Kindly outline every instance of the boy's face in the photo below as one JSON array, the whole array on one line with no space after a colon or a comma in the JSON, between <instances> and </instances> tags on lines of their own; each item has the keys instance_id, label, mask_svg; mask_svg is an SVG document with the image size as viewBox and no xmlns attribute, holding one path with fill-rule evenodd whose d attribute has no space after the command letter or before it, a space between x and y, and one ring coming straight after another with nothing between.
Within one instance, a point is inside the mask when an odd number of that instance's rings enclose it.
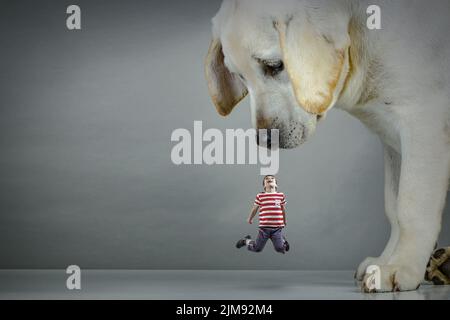
<instances>
[{"instance_id":1,"label":"boy's face","mask_svg":"<svg viewBox=\"0 0 450 320\"><path fill-rule=\"evenodd\" d=\"M276 180L274 176L267 176L266 178L265 176L264 183L264 187L266 188L270 188L270 187L274 188L275 187L276 189L277 185Z\"/></svg>"}]
</instances>

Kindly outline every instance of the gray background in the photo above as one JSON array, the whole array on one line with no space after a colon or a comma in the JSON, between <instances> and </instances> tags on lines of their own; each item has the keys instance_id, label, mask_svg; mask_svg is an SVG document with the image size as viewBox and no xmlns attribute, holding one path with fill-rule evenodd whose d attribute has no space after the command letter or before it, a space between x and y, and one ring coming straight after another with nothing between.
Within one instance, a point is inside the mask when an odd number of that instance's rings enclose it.
<instances>
[{"instance_id":1,"label":"gray background","mask_svg":"<svg viewBox=\"0 0 450 320\"><path fill-rule=\"evenodd\" d=\"M236 240L244 234L256 235L256 226L245 223L255 195L262 187L257 165L213 166L174 166L170 159L172 131L177 128L193 129L193 120L204 120L204 128L250 128L249 101L243 102L229 118L222 118L216 112L209 98L203 72L203 63L211 36L210 20L219 8L220 1L184 1L76 1L82 8L82 31L68 31L65 26L67 1L1 1L0 10L0 268L64 268L71 263L84 268L213 269L353 269L365 256L379 254L388 239L389 228L384 214L383 193L383 156L380 142L357 121L341 111L332 111L311 140L303 147L281 153L280 188L288 197L288 226L286 230L292 249L287 255L279 255L268 245L262 254L254 254L234 248ZM449 230L448 204L442 230ZM441 235L441 244L450 244L450 235Z\"/></svg>"}]
</instances>

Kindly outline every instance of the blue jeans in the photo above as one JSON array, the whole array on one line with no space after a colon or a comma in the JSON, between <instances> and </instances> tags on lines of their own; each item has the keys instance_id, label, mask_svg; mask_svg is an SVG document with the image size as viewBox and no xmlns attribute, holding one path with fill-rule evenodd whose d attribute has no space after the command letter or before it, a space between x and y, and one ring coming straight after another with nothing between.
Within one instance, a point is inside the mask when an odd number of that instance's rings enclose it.
<instances>
[{"instance_id":1,"label":"blue jeans","mask_svg":"<svg viewBox=\"0 0 450 320\"><path fill-rule=\"evenodd\" d=\"M274 228L264 227L260 227L259 230L257 239L250 241L247 247L249 251L256 252L261 252L265 246L268 239L271 239L272 242L276 251L285 254L285 240L284 236L282 232L283 227Z\"/></svg>"}]
</instances>

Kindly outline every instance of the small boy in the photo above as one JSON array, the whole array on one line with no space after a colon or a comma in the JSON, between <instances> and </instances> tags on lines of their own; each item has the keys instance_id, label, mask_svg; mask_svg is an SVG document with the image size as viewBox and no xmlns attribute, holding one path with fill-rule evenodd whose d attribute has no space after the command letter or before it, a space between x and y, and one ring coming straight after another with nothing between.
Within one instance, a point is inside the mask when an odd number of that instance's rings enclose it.
<instances>
[{"instance_id":1,"label":"small boy","mask_svg":"<svg viewBox=\"0 0 450 320\"><path fill-rule=\"evenodd\" d=\"M277 191L277 184L275 176L271 175L264 176L263 182L264 192L257 194L252 210L248 219L248 223L251 224L259 208L259 231L256 241L252 240L249 235L238 241L236 245L238 249L244 246L247 246L248 250L254 252L261 252L269 238L272 242L276 251L284 254L290 247L284 236L282 231L286 224L286 212L285 210L286 198L284 194Z\"/></svg>"}]
</instances>

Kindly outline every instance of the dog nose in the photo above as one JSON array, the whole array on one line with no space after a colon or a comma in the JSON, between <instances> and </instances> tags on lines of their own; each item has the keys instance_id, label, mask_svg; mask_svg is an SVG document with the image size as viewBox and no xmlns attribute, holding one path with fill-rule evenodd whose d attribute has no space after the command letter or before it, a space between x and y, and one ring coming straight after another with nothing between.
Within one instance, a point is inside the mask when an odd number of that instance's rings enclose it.
<instances>
[{"instance_id":1,"label":"dog nose","mask_svg":"<svg viewBox=\"0 0 450 320\"><path fill-rule=\"evenodd\" d=\"M272 136L271 131L273 130L267 129L259 129L256 134L256 140L258 145L271 149L272 143Z\"/></svg>"}]
</instances>

